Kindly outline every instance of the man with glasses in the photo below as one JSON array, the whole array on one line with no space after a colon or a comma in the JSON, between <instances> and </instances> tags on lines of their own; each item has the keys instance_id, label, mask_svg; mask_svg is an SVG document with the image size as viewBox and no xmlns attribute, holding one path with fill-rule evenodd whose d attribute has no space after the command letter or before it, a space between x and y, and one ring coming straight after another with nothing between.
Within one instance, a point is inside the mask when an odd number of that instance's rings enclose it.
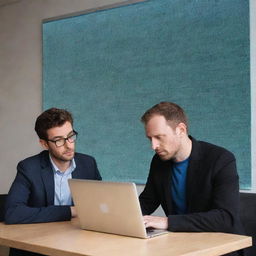
<instances>
[{"instance_id":1,"label":"man with glasses","mask_svg":"<svg viewBox=\"0 0 256 256\"><path fill-rule=\"evenodd\" d=\"M45 150L39 154L28 158L20 162L17 167L17 175L10 189L7 199L5 215L5 223L9 224L22 223L29 223L48 222L69 220L77 215L75 209L72 205L72 199L68 184L68 179L72 178L102 180L94 158L85 154L75 153L75 143L78 134L73 128L73 120L72 115L67 111L62 109L52 108L42 113L37 119L35 125L35 130L39 138L40 143Z\"/></svg>"}]
</instances>

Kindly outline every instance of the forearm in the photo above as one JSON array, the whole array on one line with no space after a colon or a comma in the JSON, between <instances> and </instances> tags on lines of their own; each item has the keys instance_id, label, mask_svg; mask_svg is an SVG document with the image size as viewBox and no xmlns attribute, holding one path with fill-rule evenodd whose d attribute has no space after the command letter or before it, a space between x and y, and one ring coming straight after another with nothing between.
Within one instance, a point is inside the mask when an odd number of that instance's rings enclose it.
<instances>
[{"instance_id":1,"label":"forearm","mask_svg":"<svg viewBox=\"0 0 256 256\"><path fill-rule=\"evenodd\" d=\"M6 209L5 216L5 223L8 224L21 224L32 223L49 222L62 221L66 221L71 219L71 211L70 206L58 206L36 207L29 207L25 205L16 205L18 206L13 206Z\"/></svg>"},{"instance_id":2,"label":"forearm","mask_svg":"<svg viewBox=\"0 0 256 256\"><path fill-rule=\"evenodd\" d=\"M168 215L168 231L187 232L228 232L232 233L234 227L233 226L234 222L233 218L227 211L220 209L214 209L216 210L211 210L207 212L194 213L182 215Z\"/></svg>"}]
</instances>

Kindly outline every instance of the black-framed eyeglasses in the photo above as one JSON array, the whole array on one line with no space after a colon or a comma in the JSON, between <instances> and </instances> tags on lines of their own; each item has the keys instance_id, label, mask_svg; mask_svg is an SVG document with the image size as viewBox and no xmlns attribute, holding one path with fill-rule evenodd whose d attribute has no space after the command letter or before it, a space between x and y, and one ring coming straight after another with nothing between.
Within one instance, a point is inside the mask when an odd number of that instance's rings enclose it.
<instances>
[{"instance_id":1,"label":"black-framed eyeglasses","mask_svg":"<svg viewBox=\"0 0 256 256\"><path fill-rule=\"evenodd\" d=\"M70 135L66 137L68 138L62 138L55 140L46 140L54 143L55 143L56 147L60 147L64 145L66 142L67 141L71 142L69 143L74 143L76 141L78 133L74 130L73 129L73 133Z\"/></svg>"}]
</instances>

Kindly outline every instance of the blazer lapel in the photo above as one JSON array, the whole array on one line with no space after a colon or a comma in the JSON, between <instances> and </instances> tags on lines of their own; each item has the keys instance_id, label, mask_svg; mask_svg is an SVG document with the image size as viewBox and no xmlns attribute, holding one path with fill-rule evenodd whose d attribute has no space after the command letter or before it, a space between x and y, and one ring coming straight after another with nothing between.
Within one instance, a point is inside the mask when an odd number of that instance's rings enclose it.
<instances>
[{"instance_id":1,"label":"blazer lapel","mask_svg":"<svg viewBox=\"0 0 256 256\"><path fill-rule=\"evenodd\" d=\"M76 167L71 174L72 178L79 179L77 178L81 178L81 176L79 170L81 170L80 166L80 162L78 158L77 160L76 153L74 157L74 158L76 166Z\"/></svg>"},{"instance_id":2,"label":"blazer lapel","mask_svg":"<svg viewBox=\"0 0 256 256\"><path fill-rule=\"evenodd\" d=\"M166 203L167 209L169 214L171 214L173 209L172 203L171 186L171 181L172 165L171 161L165 161L164 163L163 170L160 171L164 171L165 174L163 178L163 179L164 197L166 201Z\"/></svg>"},{"instance_id":3,"label":"blazer lapel","mask_svg":"<svg viewBox=\"0 0 256 256\"><path fill-rule=\"evenodd\" d=\"M197 184L196 185L197 177L197 173L199 173L198 171L200 168L200 162L196 160L191 159L189 163L189 166L187 172L187 179L186 184L187 192L186 190L187 204L187 211L190 212L191 207L191 203L193 200L193 195L194 189L193 189Z\"/></svg>"},{"instance_id":4,"label":"blazer lapel","mask_svg":"<svg viewBox=\"0 0 256 256\"><path fill-rule=\"evenodd\" d=\"M190 157L189 164L187 172L186 188L187 204L187 210L189 213L192 205L191 204L193 201L194 194L193 196L195 186L197 186L197 178L200 173L201 166L200 163L200 145L195 139L190 136L190 138L192 141L192 151Z\"/></svg>"},{"instance_id":5,"label":"blazer lapel","mask_svg":"<svg viewBox=\"0 0 256 256\"><path fill-rule=\"evenodd\" d=\"M52 168L49 157L48 151L44 151L47 152L42 155L41 164L42 169L41 170L41 174L44 185L46 196L47 205L53 205L54 203L54 176Z\"/></svg>"}]
</instances>

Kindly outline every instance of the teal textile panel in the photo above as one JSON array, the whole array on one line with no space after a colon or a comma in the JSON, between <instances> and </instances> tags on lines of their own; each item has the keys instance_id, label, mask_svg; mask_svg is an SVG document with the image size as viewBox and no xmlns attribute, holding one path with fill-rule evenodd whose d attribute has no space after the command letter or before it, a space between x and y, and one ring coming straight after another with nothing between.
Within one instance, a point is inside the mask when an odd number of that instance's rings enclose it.
<instances>
[{"instance_id":1,"label":"teal textile panel","mask_svg":"<svg viewBox=\"0 0 256 256\"><path fill-rule=\"evenodd\" d=\"M79 133L77 151L93 155L96 159L104 180L121 181L131 181L145 184L151 159L154 153L144 134L144 128L139 119L146 109L161 101L172 101L181 105L187 113L190 121L190 134L199 140L204 140L225 147L235 154L240 177L241 189L251 188L250 89L249 26L249 0L150 0L148 1L110 9L93 12L78 16L43 23L43 108L57 107L69 109L75 117L75 128Z\"/></svg>"}]
</instances>

